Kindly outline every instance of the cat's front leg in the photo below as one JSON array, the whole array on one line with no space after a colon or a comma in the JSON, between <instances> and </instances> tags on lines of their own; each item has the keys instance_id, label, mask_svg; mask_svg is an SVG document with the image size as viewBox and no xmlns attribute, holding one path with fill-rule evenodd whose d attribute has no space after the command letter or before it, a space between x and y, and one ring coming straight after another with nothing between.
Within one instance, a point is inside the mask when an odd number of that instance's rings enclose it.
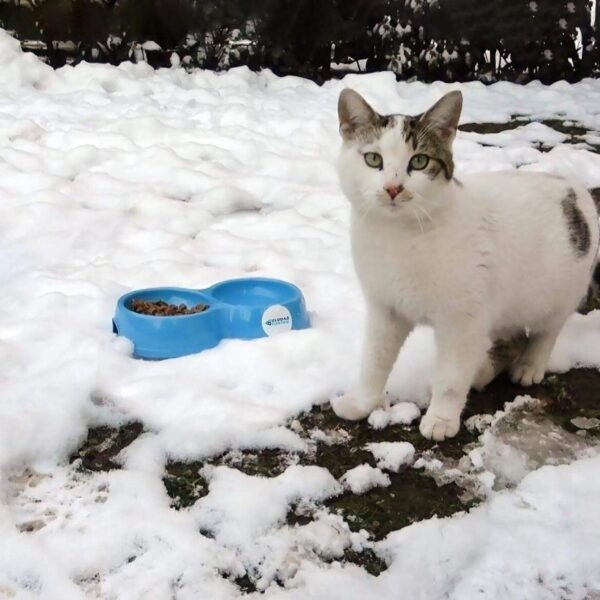
<instances>
[{"instance_id":1,"label":"cat's front leg","mask_svg":"<svg viewBox=\"0 0 600 600\"><path fill-rule=\"evenodd\" d=\"M412 324L396 314L389 308L376 304L368 304L367 323L363 348L361 368L359 380L355 386L343 396L335 398L331 401L332 408L339 417L349 420L357 420L365 418L376 408L382 405L384 388L401 346L412 329Z\"/></svg>"},{"instance_id":2,"label":"cat's front leg","mask_svg":"<svg viewBox=\"0 0 600 600\"><path fill-rule=\"evenodd\" d=\"M462 320L456 319L451 327L436 329L436 339L438 354L430 405L420 424L420 431L424 437L438 441L453 437L458 433L460 426L460 416L467 399L467 394L481 361L491 344L484 328L468 319Z\"/></svg>"}]
</instances>

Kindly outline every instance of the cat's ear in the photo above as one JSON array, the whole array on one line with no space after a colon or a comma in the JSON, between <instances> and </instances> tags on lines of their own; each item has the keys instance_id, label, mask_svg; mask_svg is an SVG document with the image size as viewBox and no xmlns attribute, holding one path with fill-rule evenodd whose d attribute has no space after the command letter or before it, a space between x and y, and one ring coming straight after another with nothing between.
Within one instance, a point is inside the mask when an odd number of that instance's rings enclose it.
<instances>
[{"instance_id":1,"label":"cat's ear","mask_svg":"<svg viewBox=\"0 0 600 600\"><path fill-rule=\"evenodd\" d=\"M361 128L377 121L378 115L364 99L363 97L352 89L346 88L340 94L338 102L338 112L340 128L340 133L344 139L351 139L356 131Z\"/></svg>"},{"instance_id":2,"label":"cat's ear","mask_svg":"<svg viewBox=\"0 0 600 600\"><path fill-rule=\"evenodd\" d=\"M440 99L428 110L421 117L421 121L428 121L434 125L443 138L451 142L455 137L462 108L462 93L459 91L452 91L445 95Z\"/></svg>"}]
</instances>

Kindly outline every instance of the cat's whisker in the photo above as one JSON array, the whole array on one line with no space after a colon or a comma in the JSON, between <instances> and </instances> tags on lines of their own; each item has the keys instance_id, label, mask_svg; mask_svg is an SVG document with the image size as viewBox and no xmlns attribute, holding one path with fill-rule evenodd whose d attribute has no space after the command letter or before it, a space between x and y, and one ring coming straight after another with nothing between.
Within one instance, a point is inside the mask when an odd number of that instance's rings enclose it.
<instances>
[{"instance_id":1,"label":"cat's whisker","mask_svg":"<svg viewBox=\"0 0 600 600\"><path fill-rule=\"evenodd\" d=\"M434 223L432 218L429 212L423 207L418 204L414 204L413 206L422 212L429 220L432 225Z\"/></svg>"},{"instance_id":2,"label":"cat's whisker","mask_svg":"<svg viewBox=\"0 0 600 600\"><path fill-rule=\"evenodd\" d=\"M424 230L423 225L419 216L419 213L416 211L414 206L412 206L413 213L415 216L418 222L421 232L421 234L424 234Z\"/></svg>"}]
</instances>

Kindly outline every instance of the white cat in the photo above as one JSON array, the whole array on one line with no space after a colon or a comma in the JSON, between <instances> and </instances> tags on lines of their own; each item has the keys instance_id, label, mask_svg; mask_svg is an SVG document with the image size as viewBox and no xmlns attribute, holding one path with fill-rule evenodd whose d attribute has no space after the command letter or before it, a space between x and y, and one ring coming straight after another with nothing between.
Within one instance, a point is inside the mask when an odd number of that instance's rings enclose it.
<instances>
[{"instance_id":1,"label":"white cat","mask_svg":"<svg viewBox=\"0 0 600 600\"><path fill-rule=\"evenodd\" d=\"M340 94L338 111L343 142L339 163L341 187L352 204L351 235L354 263L367 303L367 324L360 378L353 390L331 402L336 415L350 420L362 419L382 403L384 386L402 344L416 323L433 326L438 350L430 407L421 420L420 431L425 437L440 440L456 435L460 426L460 417L470 386L483 387L501 370L508 366L513 380L525 386L541 382L556 338L569 315L574 312L587 290L598 252L599 233L597 212L588 191L578 183L548 174L518 171L484 173L455 179L452 148L462 106L462 94L456 90L446 95L424 114L415 117L378 115L357 93L347 88ZM512 363L493 349L501 342L519 337L527 343Z\"/></svg>"}]
</instances>

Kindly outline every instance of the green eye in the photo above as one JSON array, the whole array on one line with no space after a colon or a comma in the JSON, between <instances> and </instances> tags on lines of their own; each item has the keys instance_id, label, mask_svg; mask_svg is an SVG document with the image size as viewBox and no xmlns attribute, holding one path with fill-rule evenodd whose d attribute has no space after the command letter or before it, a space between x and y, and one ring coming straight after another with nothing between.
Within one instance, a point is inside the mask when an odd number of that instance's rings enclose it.
<instances>
[{"instance_id":1,"label":"green eye","mask_svg":"<svg viewBox=\"0 0 600 600\"><path fill-rule=\"evenodd\" d=\"M416 170L422 170L428 165L429 161L429 156L422 154L415 154L410 160L409 165L409 169Z\"/></svg>"},{"instance_id":2,"label":"green eye","mask_svg":"<svg viewBox=\"0 0 600 600\"><path fill-rule=\"evenodd\" d=\"M381 169L383 166L383 160L380 154L372 152L368 152L364 154L364 158L366 163L369 167L374 168Z\"/></svg>"}]
</instances>

